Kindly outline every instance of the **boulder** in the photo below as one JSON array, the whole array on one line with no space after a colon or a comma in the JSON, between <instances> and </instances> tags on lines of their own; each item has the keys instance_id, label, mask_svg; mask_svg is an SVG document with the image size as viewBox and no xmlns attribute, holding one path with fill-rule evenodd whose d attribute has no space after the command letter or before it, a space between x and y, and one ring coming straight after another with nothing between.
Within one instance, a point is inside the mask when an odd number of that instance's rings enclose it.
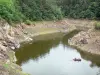
<instances>
[{"instance_id":1,"label":"boulder","mask_svg":"<svg viewBox=\"0 0 100 75\"><path fill-rule=\"evenodd\" d=\"M6 41L2 41L2 45L6 47L8 46Z\"/></svg>"},{"instance_id":2,"label":"boulder","mask_svg":"<svg viewBox=\"0 0 100 75\"><path fill-rule=\"evenodd\" d=\"M0 50L4 51L5 53L7 49L6 48L6 47L0 44Z\"/></svg>"},{"instance_id":3,"label":"boulder","mask_svg":"<svg viewBox=\"0 0 100 75\"><path fill-rule=\"evenodd\" d=\"M19 40L17 40L13 38L14 39L10 38L7 40L8 47L12 49L12 50L16 49L20 47L20 43L17 41Z\"/></svg>"},{"instance_id":4,"label":"boulder","mask_svg":"<svg viewBox=\"0 0 100 75\"><path fill-rule=\"evenodd\" d=\"M0 65L0 75L9 75L9 73L5 68L5 67Z\"/></svg>"},{"instance_id":5,"label":"boulder","mask_svg":"<svg viewBox=\"0 0 100 75\"><path fill-rule=\"evenodd\" d=\"M15 41L9 41L8 44L9 47L14 50L14 49L18 49L20 46L19 42L18 42L14 40Z\"/></svg>"},{"instance_id":6,"label":"boulder","mask_svg":"<svg viewBox=\"0 0 100 75\"><path fill-rule=\"evenodd\" d=\"M81 38L80 41L82 44L88 44L88 43L87 39L83 38Z\"/></svg>"}]
</instances>

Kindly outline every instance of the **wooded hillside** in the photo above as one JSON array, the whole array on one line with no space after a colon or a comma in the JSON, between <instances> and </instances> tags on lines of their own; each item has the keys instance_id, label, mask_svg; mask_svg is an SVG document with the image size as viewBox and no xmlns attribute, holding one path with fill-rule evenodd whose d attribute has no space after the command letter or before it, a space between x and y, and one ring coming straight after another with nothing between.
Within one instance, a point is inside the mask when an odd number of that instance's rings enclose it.
<instances>
[{"instance_id":1,"label":"wooded hillside","mask_svg":"<svg viewBox=\"0 0 100 75\"><path fill-rule=\"evenodd\" d=\"M40 20L38 21L43 20L58 20L64 18L80 18L95 19L100 19L100 0L0 0L0 18L2 18L6 19L9 23L12 22L20 22L28 20L35 21Z\"/></svg>"}]
</instances>

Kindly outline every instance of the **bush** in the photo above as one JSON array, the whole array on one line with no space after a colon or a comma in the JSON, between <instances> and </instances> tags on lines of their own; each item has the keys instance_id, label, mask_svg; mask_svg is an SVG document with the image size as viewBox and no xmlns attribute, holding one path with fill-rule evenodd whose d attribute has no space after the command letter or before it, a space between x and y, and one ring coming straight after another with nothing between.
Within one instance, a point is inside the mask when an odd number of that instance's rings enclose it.
<instances>
[{"instance_id":1,"label":"bush","mask_svg":"<svg viewBox=\"0 0 100 75\"><path fill-rule=\"evenodd\" d=\"M17 22L23 21L24 17L22 14L22 13L19 12L18 9L15 8L16 5L15 4L13 0L8 1L10 0L1 0L0 3L0 17L6 20L8 23Z\"/></svg>"},{"instance_id":2,"label":"bush","mask_svg":"<svg viewBox=\"0 0 100 75\"><path fill-rule=\"evenodd\" d=\"M95 29L100 30L100 22L96 22L95 25Z\"/></svg>"},{"instance_id":3,"label":"bush","mask_svg":"<svg viewBox=\"0 0 100 75\"><path fill-rule=\"evenodd\" d=\"M26 19L25 24L30 25L33 23L29 20L27 20Z\"/></svg>"}]
</instances>

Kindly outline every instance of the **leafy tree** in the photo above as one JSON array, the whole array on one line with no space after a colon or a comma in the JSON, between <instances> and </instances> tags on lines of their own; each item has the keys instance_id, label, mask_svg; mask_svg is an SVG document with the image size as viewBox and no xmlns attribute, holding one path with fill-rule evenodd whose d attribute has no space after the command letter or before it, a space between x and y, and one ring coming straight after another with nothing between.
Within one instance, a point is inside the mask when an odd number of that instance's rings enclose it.
<instances>
[{"instance_id":1,"label":"leafy tree","mask_svg":"<svg viewBox=\"0 0 100 75\"><path fill-rule=\"evenodd\" d=\"M9 22L16 22L29 20L33 21L40 20L58 20L64 18L62 17L73 18L81 18L96 19L100 19L100 0L0 0L0 17L5 19Z\"/></svg>"}]
</instances>

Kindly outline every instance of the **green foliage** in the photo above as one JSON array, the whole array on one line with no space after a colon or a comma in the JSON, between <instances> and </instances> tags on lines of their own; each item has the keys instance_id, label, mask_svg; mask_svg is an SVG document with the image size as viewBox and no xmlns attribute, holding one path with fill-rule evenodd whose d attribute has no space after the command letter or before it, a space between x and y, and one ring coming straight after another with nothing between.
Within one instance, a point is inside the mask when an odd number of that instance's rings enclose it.
<instances>
[{"instance_id":1,"label":"green foliage","mask_svg":"<svg viewBox=\"0 0 100 75\"><path fill-rule=\"evenodd\" d=\"M8 21L9 23L14 22L20 22L24 21L25 22L26 20L26 24L30 24L29 20L34 21L49 20L58 20L64 18L62 17L74 18L78 18L93 19L100 19L100 0L0 0L0 17Z\"/></svg>"},{"instance_id":2,"label":"green foliage","mask_svg":"<svg viewBox=\"0 0 100 75\"><path fill-rule=\"evenodd\" d=\"M52 6L52 10L54 14L55 18L59 20L63 18L62 11L61 13L61 8L60 8L57 6Z\"/></svg>"},{"instance_id":3,"label":"green foliage","mask_svg":"<svg viewBox=\"0 0 100 75\"><path fill-rule=\"evenodd\" d=\"M54 3L50 4L51 2L50 0L50 2L46 0L29 0L31 1L25 0L19 0L20 11L29 19L32 20L50 20L61 19L62 18L62 14L60 8L56 6L58 5L56 5L52 4Z\"/></svg>"},{"instance_id":4,"label":"green foliage","mask_svg":"<svg viewBox=\"0 0 100 75\"><path fill-rule=\"evenodd\" d=\"M7 64L3 64L4 67L7 68L10 66Z\"/></svg>"},{"instance_id":5,"label":"green foliage","mask_svg":"<svg viewBox=\"0 0 100 75\"><path fill-rule=\"evenodd\" d=\"M83 18L94 19L95 18L95 14L88 9L86 11L82 11L79 15L79 18Z\"/></svg>"},{"instance_id":6,"label":"green foliage","mask_svg":"<svg viewBox=\"0 0 100 75\"><path fill-rule=\"evenodd\" d=\"M66 17L77 18L82 18L95 19L100 19L100 0L57 0L58 7L59 6L60 6L62 10L62 12L65 14L62 14Z\"/></svg>"},{"instance_id":7,"label":"green foliage","mask_svg":"<svg viewBox=\"0 0 100 75\"><path fill-rule=\"evenodd\" d=\"M0 0L0 4L6 5L7 7L13 10L15 10L14 7L14 1L16 0Z\"/></svg>"},{"instance_id":8,"label":"green foliage","mask_svg":"<svg viewBox=\"0 0 100 75\"><path fill-rule=\"evenodd\" d=\"M26 19L25 24L30 25L33 23L29 20L27 20Z\"/></svg>"},{"instance_id":9,"label":"green foliage","mask_svg":"<svg viewBox=\"0 0 100 75\"><path fill-rule=\"evenodd\" d=\"M100 22L96 22L95 25L95 29L100 30Z\"/></svg>"},{"instance_id":10,"label":"green foliage","mask_svg":"<svg viewBox=\"0 0 100 75\"><path fill-rule=\"evenodd\" d=\"M14 9L14 6L11 7L11 4L9 3L7 4L7 2L9 2L9 1L3 2L3 1L2 2L0 1L1 3L0 3L0 17L1 17L9 22L8 23L12 23L14 21L14 22L18 22L21 21L21 18L23 17L22 14L20 13L18 11ZM5 1L5 0L4 0ZM11 1L11 0L10 1Z\"/></svg>"}]
</instances>

